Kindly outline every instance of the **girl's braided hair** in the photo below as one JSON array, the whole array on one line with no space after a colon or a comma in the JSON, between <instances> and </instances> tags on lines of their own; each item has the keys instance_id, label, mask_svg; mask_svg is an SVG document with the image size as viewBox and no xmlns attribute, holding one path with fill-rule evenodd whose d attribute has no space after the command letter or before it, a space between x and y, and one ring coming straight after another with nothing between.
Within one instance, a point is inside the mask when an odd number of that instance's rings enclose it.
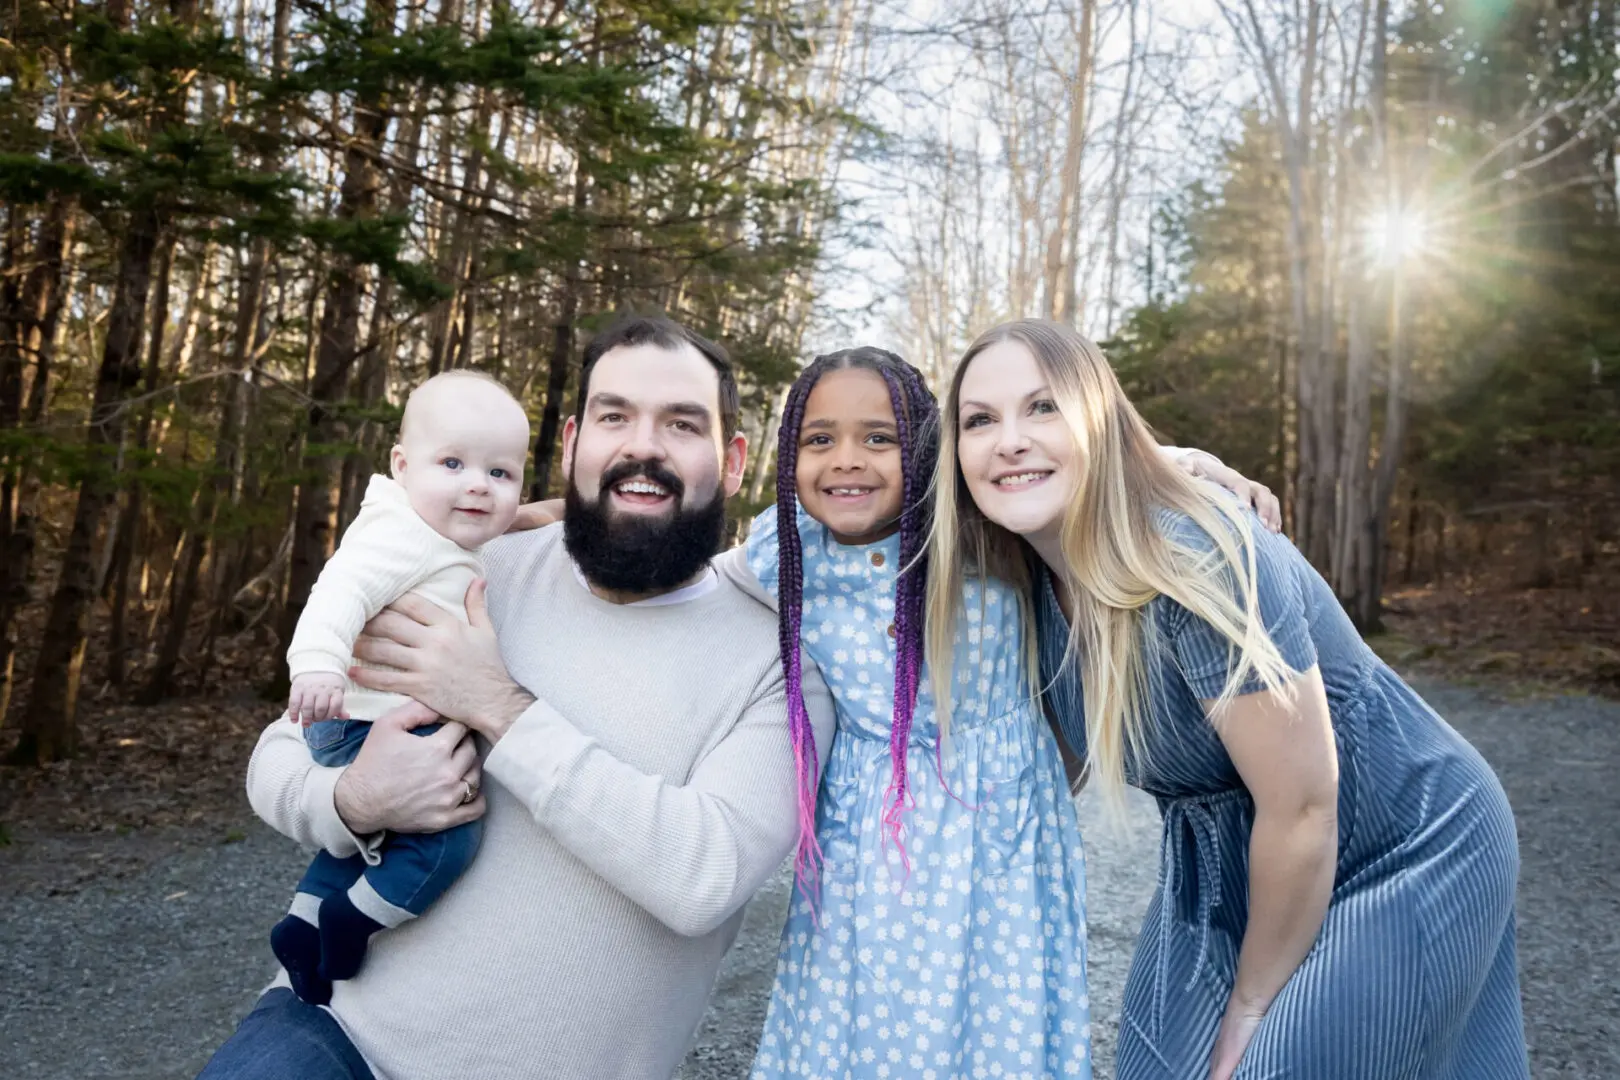
<instances>
[{"instance_id":1,"label":"girl's braided hair","mask_svg":"<svg viewBox=\"0 0 1620 1080\"><path fill-rule=\"evenodd\" d=\"M797 522L796 469L800 430L808 397L819 379L831 370L860 369L878 373L888 387L895 416L902 463L902 508L899 520L899 567L894 603L895 679L890 744L893 778L885 794L884 826L910 869L901 837L901 815L909 800L906 753L924 659L923 602L927 578L925 546L930 527L932 504L929 494L938 455L940 417L937 403L920 372L892 352L864 346L819 356L800 375L788 392L779 434L777 490L779 549L779 641L789 709L790 729L797 771L800 836L795 862L796 880L807 898L814 898L811 884L822 856L815 838L816 787L820 769L814 735L804 704L800 664L800 633L803 599L803 561Z\"/></svg>"}]
</instances>

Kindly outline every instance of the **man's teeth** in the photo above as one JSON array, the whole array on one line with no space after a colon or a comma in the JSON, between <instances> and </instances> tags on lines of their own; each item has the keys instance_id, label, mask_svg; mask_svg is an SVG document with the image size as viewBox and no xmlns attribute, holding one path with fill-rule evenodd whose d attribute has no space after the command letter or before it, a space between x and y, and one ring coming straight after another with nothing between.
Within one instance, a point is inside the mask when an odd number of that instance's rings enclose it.
<instances>
[{"instance_id":1,"label":"man's teeth","mask_svg":"<svg viewBox=\"0 0 1620 1080\"><path fill-rule=\"evenodd\" d=\"M1044 471L1039 472L1029 472L1001 478L994 482L998 486L1021 486L1044 478L1050 474Z\"/></svg>"},{"instance_id":2,"label":"man's teeth","mask_svg":"<svg viewBox=\"0 0 1620 1080\"><path fill-rule=\"evenodd\" d=\"M643 481L630 481L617 485L616 491L626 494L641 494L657 496L662 496L667 494L665 489L654 483Z\"/></svg>"}]
</instances>

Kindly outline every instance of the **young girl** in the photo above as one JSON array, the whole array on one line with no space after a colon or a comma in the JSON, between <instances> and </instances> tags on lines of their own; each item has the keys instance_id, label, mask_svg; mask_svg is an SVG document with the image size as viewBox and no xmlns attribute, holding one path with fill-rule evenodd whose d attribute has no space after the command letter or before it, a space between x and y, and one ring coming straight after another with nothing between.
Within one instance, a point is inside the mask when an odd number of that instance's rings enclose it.
<instances>
[{"instance_id":1,"label":"young girl","mask_svg":"<svg viewBox=\"0 0 1620 1080\"><path fill-rule=\"evenodd\" d=\"M921 658L929 487L937 456L939 411L919 373L892 353L864 347L819 357L790 389L781 430L777 506L756 518L746 546L747 568L778 605L803 828L796 866L799 889L782 935L777 974L753 1078L1090 1077L1083 862L1079 832L1059 752L1024 674L1027 648L1016 592L993 581L965 587L963 631L955 641L950 722L938 713ZM816 800L817 755L799 690L801 645L818 666L837 702L838 729Z\"/></svg>"}]
</instances>

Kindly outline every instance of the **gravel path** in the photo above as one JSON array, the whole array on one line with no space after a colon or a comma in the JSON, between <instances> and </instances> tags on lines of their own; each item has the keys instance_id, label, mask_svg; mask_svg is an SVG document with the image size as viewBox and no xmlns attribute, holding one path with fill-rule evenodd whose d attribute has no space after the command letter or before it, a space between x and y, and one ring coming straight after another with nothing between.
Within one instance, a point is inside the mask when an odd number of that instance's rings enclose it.
<instances>
[{"instance_id":1,"label":"gravel path","mask_svg":"<svg viewBox=\"0 0 1620 1080\"><path fill-rule=\"evenodd\" d=\"M9 1080L176 1080L192 1076L250 1005L270 966L263 939L304 863L302 856L264 827L245 820L238 831L60 837L22 836L0 852L0 895L7 907L0 938L0 1076ZM1518 816L1523 864L1519 910L1523 984L1535 1080L1600 1080L1620 1075L1620 943L1620 704L1582 697L1512 702L1470 689L1425 682L1419 689L1477 745L1502 775ZM1088 853L1091 980L1100 1080L1109 1080L1120 988L1139 921L1155 879L1158 824L1150 802L1134 799L1124 824L1107 824L1093 798L1081 798ZM683 1073L684 1080L731 1080L744 1075L760 1027L790 882L781 875L754 901L737 947L729 954L707 1019Z\"/></svg>"}]
</instances>

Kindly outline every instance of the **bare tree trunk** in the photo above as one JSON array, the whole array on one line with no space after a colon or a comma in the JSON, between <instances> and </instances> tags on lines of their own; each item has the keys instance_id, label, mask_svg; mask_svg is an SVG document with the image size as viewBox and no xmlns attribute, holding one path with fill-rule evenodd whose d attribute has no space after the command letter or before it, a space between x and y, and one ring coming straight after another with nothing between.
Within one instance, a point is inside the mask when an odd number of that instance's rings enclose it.
<instances>
[{"instance_id":1,"label":"bare tree trunk","mask_svg":"<svg viewBox=\"0 0 1620 1080\"><path fill-rule=\"evenodd\" d=\"M1339 450L1340 480L1336 491L1334 561L1330 577L1346 610L1356 610L1358 581L1357 561L1363 542L1368 502L1368 453L1371 441L1372 343L1367 309L1369 282L1351 280L1348 310L1348 355L1346 372L1343 440Z\"/></svg>"},{"instance_id":2,"label":"bare tree trunk","mask_svg":"<svg viewBox=\"0 0 1620 1080\"><path fill-rule=\"evenodd\" d=\"M19 327L17 339L24 352L33 353L34 372L20 420L32 428L43 418L60 321L71 281L68 264L73 241L73 208L62 200L52 203L40 228L35 264L27 280L20 310L30 327ZM35 548L41 483L39 471L19 461L6 467L0 498L5 505L8 528L0 573L0 724L6 720L12 698L17 638L16 614L28 602Z\"/></svg>"},{"instance_id":3,"label":"bare tree trunk","mask_svg":"<svg viewBox=\"0 0 1620 1080\"><path fill-rule=\"evenodd\" d=\"M534 449L534 471L530 493L531 502L547 498L562 420L563 397L566 393L573 362L575 328L581 296L582 283L579 253L573 253L565 273L557 317L553 330L552 347L541 422ZM573 211L577 218L585 213L588 205L589 179L581 164L576 164L573 200Z\"/></svg>"},{"instance_id":4,"label":"bare tree trunk","mask_svg":"<svg viewBox=\"0 0 1620 1080\"><path fill-rule=\"evenodd\" d=\"M1076 277L1082 204L1083 167L1095 31L1095 4L1089 0L1082 0L1080 25L1074 33L1079 53L1077 67L1070 82L1068 123L1057 210L1047 238L1045 286L1045 313L1047 318L1078 325L1081 313L1076 310Z\"/></svg>"},{"instance_id":5,"label":"bare tree trunk","mask_svg":"<svg viewBox=\"0 0 1620 1080\"><path fill-rule=\"evenodd\" d=\"M138 536L143 514L143 485L136 479L129 485L124 506L116 526L118 541L110 571L112 582L110 641L108 646L107 679L113 687L123 686L128 657L127 614L130 570L133 552L139 548ZM151 394L156 390L161 376L165 334L169 315L172 270L176 238L172 232L165 237L157 258L156 289L143 383L144 393ZM148 447L153 416L153 402L149 400L143 405L135 426L133 449L138 463Z\"/></svg>"},{"instance_id":6,"label":"bare tree trunk","mask_svg":"<svg viewBox=\"0 0 1620 1080\"><path fill-rule=\"evenodd\" d=\"M1117 301L1118 244L1125 190L1132 178L1131 161L1135 141L1131 138L1138 105L1135 96L1135 79L1138 62L1137 24L1138 8L1137 0L1129 0L1129 35L1127 68L1124 87L1116 116L1108 186L1109 207L1106 228L1108 239L1106 258L1107 271L1104 300L1105 308L1104 337L1111 338L1114 330Z\"/></svg>"},{"instance_id":7,"label":"bare tree trunk","mask_svg":"<svg viewBox=\"0 0 1620 1080\"><path fill-rule=\"evenodd\" d=\"M123 401L140 380L140 338L151 281L152 262L163 225L162 215L153 208L133 212L118 254L116 288L85 441L95 464L80 486L76 508L62 560L61 574L42 636L32 679L32 692L13 759L23 764L40 764L72 756L77 750L76 706L88 633L88 621L98 586L94 547L96 535L116 492L116 478L106 471L109 450L118 446L124 424Z\"/></svg>"},{"instance_id":8,"label":"bare tree trunk","mask_svg":"<svg viewBox=\"0 0 1620 1080\"><path fill-rule=\"evenodd\" d=\"M770 471L776 449L787 397L786 387L773 400L765 432L755 456L756 462L754 474L751 481L748 497L751 503L757 504L763 496L766 476Z\"/></svg>"},{"instance_id":9,"label":"bare tree trunk","mask_svg":"<svg viewBox=\"0 0 1620 1080\"><path fill-rule=\"evenodd\" d=\"M160 645L156 662L138 699L141 704L155 704L169 695L173 678L181 655L198 593L204 564L214 547L220 508L228 504L234 479L239 471L237 456L242 445L240 434L247 414L250 386L243 378L222 379L221 389L224 399L211 472L201 492L194 522L187 535L164 637Z\"/></svg>"},{"instance_id":10,"label":"bare tree trunk","mask_svg":"<svg viewBox=\"0 0 1620 1080\"><path fill-rule=\"evenodd\" d=\"M357 348L362 303L369 276L364 267L346 259L331 269L312 381L308 442L317 448L333 442L341 425L330 404L343 400ZM290 641L311 590L332 547L334 488L342 462L323 449L305 454L306 480L299 488L288 594L278 625L278 637L283 646ZM389 121L389 111L381 97L369 97L356 102L352 138L345 154L344 175L335 217L342 222L353 222L374 216L382 183L374 162ZM367 11L376 27L391 27L395 13L395 0L368 0ZM289 679L280 667L270 689L274 697L283 692Z\"/></svg>"}]
</instances>

